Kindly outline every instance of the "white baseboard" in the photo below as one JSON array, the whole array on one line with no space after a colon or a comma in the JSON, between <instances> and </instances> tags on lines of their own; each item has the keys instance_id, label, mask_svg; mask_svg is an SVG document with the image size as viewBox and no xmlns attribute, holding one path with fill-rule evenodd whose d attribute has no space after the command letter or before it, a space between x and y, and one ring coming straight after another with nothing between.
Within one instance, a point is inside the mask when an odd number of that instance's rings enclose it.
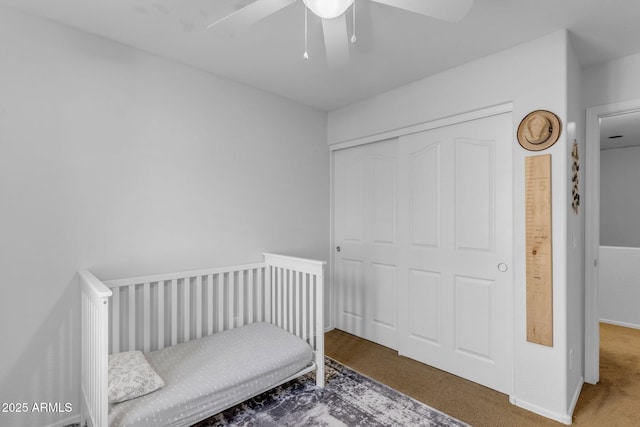
<instances>
[{"instance_id":1,"label":"white baseboard","mask_svg":"<svg viewBox=\"0 0 640 427\"><path fill-rule=\"evenodd\" d=\"M550 411L537 405L521 400L515 397L510 396L510 402L515 405L522 408L547 418L557 421L566 425L572 425L572 414L562 414Z\"/></svg>"},{"instance_id":2,"label":"white baseboard","mask_svg":"<svg viewBox=\"0 0 640 427\"><path fill-rule=\"evenodd\" d=\"M627 323L608 319L605 319L601 318L600 321L602 323L612 324L613 325L625 327L636 329L640 329L640 325L631 323Z\"/></svg>"},{"instance_id":3,"label":"white baseboard","mask_svg":"<svg viewBox=\"0 0 640 427\"><path fill-rule=\"evenodd\" d=\"M579 381L571 401L569 409L569 414L572 416L573 413L577 404L581 391L584 384L584 377L580 377Z\"/></svg>"}]
</instances>

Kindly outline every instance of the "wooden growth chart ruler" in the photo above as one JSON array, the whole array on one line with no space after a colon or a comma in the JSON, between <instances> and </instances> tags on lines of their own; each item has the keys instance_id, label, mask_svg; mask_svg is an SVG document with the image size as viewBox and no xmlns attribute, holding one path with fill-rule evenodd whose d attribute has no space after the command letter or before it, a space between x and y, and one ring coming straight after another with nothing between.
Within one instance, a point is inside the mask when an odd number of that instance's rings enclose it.
<instances>
[{"instance_id":1,"label":"wooden growth chart ruler","mask_svg":"<svg viewBox=\"0 0 640 427\"><path fill-rule=\"evenodd\" d=\"M553 347L553 321L552 248L551 171L551 155L540 155L525 158L526 223L526 295L527 341Z\"/></svg>"}]
</instances>

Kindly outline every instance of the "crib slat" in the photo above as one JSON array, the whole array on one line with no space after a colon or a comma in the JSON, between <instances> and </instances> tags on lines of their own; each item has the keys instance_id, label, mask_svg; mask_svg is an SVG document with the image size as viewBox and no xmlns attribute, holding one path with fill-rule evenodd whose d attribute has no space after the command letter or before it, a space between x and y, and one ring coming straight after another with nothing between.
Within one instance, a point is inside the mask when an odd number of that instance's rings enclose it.
<instances>
[{"instance_id":1,"label":"crib slat","mask_svg":"<svg viewBox=\"0 0 640 427\"><path fill-rule=\"evenodd\" d=\"M281 304L280 310L282 314L283 321L281 327L286 330L288 329L288 315L287 317L288 311L287 303L288 297L288 273L286 269L281 269L281 273L282 295L280 300Z\"/></svg>"},{"instance_id":2,"label":"crib slat","mask_svg":"<svg viewBox=\"0 0 640 427\"><path fill-rule=\"evenodd\" d=\"M297 272L291 270L291 284L290 307L291 318L290 323L290 332L295 335L298 328L298 314L296 305L296 301L298 297L298 277Z\"/></svg>"},{"instance_id":3,"label":"crib slat","mask_svg":"<svg viewBox=\"0 0 640 427\"><path fill-rule=\"evenodd\" d=\"M271 267L265 267L263 275L265 282L265 287L264 289L265 293L263 297L264 301L265 301L264 306L265 313L264 314L264 321L273 322L272 313L272 307L274 299L273 297L272 288L274 269Z\"/></svg>"},{"instance_id":4,"label":"crib slat","mask_svg":"<svg viewBox=\"0 0 640 427\"><path fill-rule=\"evenodd\" d=\"M213 331L213 322L214 318L213 303L213 275L211 274L207 276L207 318L208 322L207 333L212 335Z\"/></svg>"},{"instance_id":5,"label":"crib slat","mask_svg":"<svg viewBox=\"0 0 640 427\"><path fill-rule=\"evenodd\" d=\"M278 325L283 328L284 322L284 311L283 313L284 307L283 301L284 293L284 271L281 267L278 271L278 277L277 275L278 284L277 307L277 311L279 319Z\"/></svg>"},{"instance_id":6,"label":"crib slat","mask_svg":"<svg viewBox=\"0 0 640 427\"><path fill-rule=\"evenodd\" d=\"M278 275L277 274L278 270L275 266L272 271L271 293L272 309L271 316L271 320L274 324L278 324L278 314L277 309L278 291L277 293L278 285L277 281Z\"/></svg>"},{"instance_id":7,"label":"crib slat","mask_svg":"<svg viewBox=\"0 0 640 427\"><path fill-rule=\"evenodd\" d=\"M315 321L315 294L316 296L315 287L315 276L310 277L310 300L311 300L309 309L310 311L310 323L311 331L309 341L313 348L316 348L316 336L314 335L318 332L315 329L316 324Z\"/></svg>"},{"instance_id":8,"label":"crib slat","mask_svg":"<svg viewBox=\"0 0 640 427\"><path fill-rule=\"evenodd\" d=\"M128 351L135 349L136 335L136 313L135 306L136 302L135 289L135 285L128 286L129 307L129 316L128 320L129 330L129 342Z\"/></svg>"},{"instance_id":9,"label":"crib slat","mask_svg":"<svg viewBox=\"0 0 640 427\"><path fill-rule=\"evenodd\" d=\"M227 303L228 311L228 329L233 329L234 327L235 302L234 296L234 287L235 277L234 273L228 273L228 299Z\"/></svg>"},{"instance_id":10,"label":"crib slat","mask_svg":"<svg viewBox=\"0 0 640 427\"><path fill-rule=\"evenodd\" d=\"M151 325L150 304L150 283L143 283L143 314L142 318L143 324L143 352L150 352L150 340L151 334L150 329Z\"/></svg>"},{"instance_id":11,"label":"crib slat","mask_svg":"<svg viewBox=\"0 0 640 427\"><path fill-rule=\"evenodd\" d=\"M244 324L244 271L242 270L238 272L238 304L237 323L238 328Z\"/></svg>"},{"instance_id":12,"label":"crib slat","mask_svg":"<svg viewBox=\"0 0 640 427\"><path fill-rule=\"evenodd\" d=\"M196 281L196 295L195 299L196 303L196 338L202 337L202 302L201 304L202 298L202 276L197 276Z\"/></svg>"},{"instance_id":13,"label":"crib slat","mask_svg":"<svg viewBox=\"0 0 640 427\"><path fill-rule=\"evenodd\" d=\"M293 333L294 329L294 275L292 271L288 268L287 273L288 300L288 307L289 311L288 320L288 326L287 330Z\"/></svg>"},{"instance_id":14,"label":"crib slat","mask_svg":"<svg viewBox=\"0 0 640 427\"><path fill-rule=\"evenodd\" d=\"M191 324L190 319L191 319L190 310L190 278L183 278L183 285L182 289L183 293L183 333L184 333L182 342L188 342L190 339L190 328Z\"/></svg>"},{"instance_id":15,"label":"crib slat","mask_svg":"<svg viewBox=\"0 0 640 427\"><path fill-rule=\"evenodd\" d=\"M264 293L264 288L265 284L264 277L264 269L258 268L256 271L256 279L257 283L256 286L256 304L257 306L256 311L257 321L264 321L264 306L265 302Z\"/></svg>"},{"instance_id":16,"label":"crib slat","mask_svg":"<svg viewBox=\"0 0 640 427\"><path fill-rule=\"evenodd\" d=\"M247 312L248 317L247 320L249 324L253 323L254 319L254 275L256 271L255 269L251 269L247 271L248 277L247 301L248 305L247 309L248 313Z\"/></svg>"},{"instance_id":17,"label":"crib slat","mask_svg":"<svg viewBox=\"0 0 640 427\"><path fill-rule=\"evenodd\" d=\"M295 301L296 313L296 328L295 335L300 336L302 329L302 313L300 309L300 305L302 302L300 299L300 295L302 292L302 273L298 271L294 273L296 277L296 297Z\"/></svg>"},{"instance_id":18,"label":"crib slat","mask_svg":"<svg viewBox=\"0 0 640 427\"><path fill-rule=\"evenodd\" d=\"M308 301L307 296L308 280L308 276L305 272L302 275L302 336L303 340L307 341L308 336L307 331L308 331L307 326L307 309Z\"/></svg>"},{"instance_id":19,"label":"crib slat","mask_svg":"<svg viewBox=\"0 0 640 427\"><path fill-rule=\"evenodd\" d=\"M274 324L279 325L278 314L278 268L274 267L272 270L272 275L271 290L272 294L271 297L272 305L271 320Z\"/></svg>"},{"instance_id":20,"label":"crib slat","mask_svg":"<svg viewBox=\"0 0 640 427\"><path fill-rule=\"evenodd\" d=\"M120 352L120 288L113 288L112 291L112 311L110 316L112 320L111 330L112 340L112 353L116 353Z\"/></svg>"},{"instance_id":21,"label":"crib slat","mask_svg":"<svg viewBox=\"0 0 640 427\"><path fill-rule=\"evenodd\" d=\"M287 289L287 270L281 267L280 272L280 283L282 287L282 291L280 295L280 308L278 309L282 314L282 324L279 326L283 329L287 329L287 298L288 294Z\"/></svg>"},{"instance_id":22,"label":"crib slat","mask_svg":"<svg viewBox=\"0 0 640 427\"><path fill-rule=\"evenodd\" d=\"M281 288L282 290L280 299L280 306L279 310L282 314L282 322L281 327L286 330L288 326L287 323L287 306L288 292L287 285L288 287L287 274L287 270L283 268L280 273L281 275Z\"/></svg>"},{"instance_id":23,"label":"crib slat","mask_svg":"<svg viewBox=\"0 0 640 427\"><path fill-rule=\"evenodd\" d=\"M157 326L157 349L161 349L165 347L164 343L165 339L164 335L165 317L165 306L164 281L157 281L157 298L158 302L157 309L157 317L158 321Z\"/></svg>"},{"instance_id":24,"label":"crib slat","mask_svg":"<svg viewBox=\"0 0 640 427\"><path fill-rule=\"evenodd\" d=\"M280 267L278 274L278 298L277 296L278 306L277 310L280 319L279 324L282 328L284 324L284 311L283 313L284 307L283 301L284 293L284 269Z\"/></svg>"},{"instance_id":25,"label":"crib slat","mask_svg":"<svg viewBox=\"0 0 640 427\"><path fill-rule=\"evenodd\" d=\"M281 306L280 311L282 312L283 322L282 326L284 330L288 330L288 303L287 305L288 297L288 270L283 268L281 271L282 276L281 278L282 282L282 286L283 292L282 290Z\"/></svg>"},{"instance_id":26,"label":"crib slat","mask_svg":"<svg viewBox=\"0 0 640 427\"><path fill-rule=\"evenodd\" d=\"M217 331L219 332L223 330L224 322L224 292L225 274L221 272L218 277L218 281L217 286L218 287L217 292L218 297L217 300L217 308L218 318Z\"/></svg>"},{"instance_id":27,"label":"crib slat","mask_svg":"<svg viewBox=\"0 0 640 427\"><path fill-rule=\"evenodd\" d=\"M281 309L283 317L283 329L288 330L289 326L288 305L289 291L288 293L289 283L289 274L287 269L282 269L282 281L283 293L281 301L282 301Z\"/></svg>"},{"instance_id":28,"label":"crib slat","mask_svg":"<svg viewBox=\"0 0 640 427\"><path fill-rule=\"evenodd\" d=\"M261 296L260 297L260 301L262 313L262 321L269 322L271 321L271 303L272 299L271 294L271 272L269 267L265 267L261 272L260 278L262 282L260 289Z\"/></svg>"},{"instance_id":29,"label":"crib slat","mask_svg":"<svg viewBox=\"0 0 640 427\"><path fill-rule=\"evenodd\" d=\"M178 328L178 283L176 278L171 281L171 345L177 344Z\"/></svg>"}]
</instances>

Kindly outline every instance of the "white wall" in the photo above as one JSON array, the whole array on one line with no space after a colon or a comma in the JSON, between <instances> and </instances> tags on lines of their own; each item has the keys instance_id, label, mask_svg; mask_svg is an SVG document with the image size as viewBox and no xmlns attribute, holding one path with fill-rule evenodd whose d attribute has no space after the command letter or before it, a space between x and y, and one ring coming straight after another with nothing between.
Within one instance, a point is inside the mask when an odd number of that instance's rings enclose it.
<instances>
[{"instance_id":1,"label":"white wall","mask_svg":"<svg viewBox=\"0 0 640 427\"><path fill-rule=\"evenodd\" d=\"M0 266L2 286L0 301L0 402L50 402L73 403L73 413L0 415L0 426L47 426L73 418L79 409L79 294L74 272L89 267L102 279L261 260L262 250L328 259L329 237L329 152L326 142L326 114L100 38L0 9Z\"/></svg>"},{"instance_id":2,"label":"white wall","mask_svg":"<svg viewBox=\"0 0 640 427\"><path fill-rule=\"evenodd\" d=\"M551 348L526 342L526 325L524 175L524 158L532 153L524 150L516 143L516 129L521 119L529 112L538 109L546 109L555 112L566 126L567 120L568 36L563 31L469 63L329 113L328 139L330 143L337 143L372 135L506 102L513 102L514 218L514 313L514 381L512 397L515 403L549 417L565 422L571 421L567 374L568 356L568 317L567 308L568 280L567 253L569 186L569 143L566 130L562 132L559 142L545 152L552 155L553 193L553 292L554 344Z\"/></svg>"},{"instance_id":3,"label":"white wall","mask_svg":"<svg viewBox=\"0 0 640 427\"><path fill-rule=\"evenodd\" d=\"M611 246L640 247L640 184L640 146L604 150L600 151L600 200L600 245Z\"/></svg>"},{"instance_id":4,"label":"white wall","mask_svg":"<svg viewBox=\"0 0 640 427\"><path fill-rule=\"evenodd\" d=\"M640 329L640 282L639 278L640 258L640 195L640 167L640 146L600 151L600 238L599 305L599 314L601 321Z\"/></svg>"},{"instance_id":5,"label":"white wall","mask_svg":"<svg viewBox=\"0 0 640 427\"><path fill-rule=\"evenodd\" d=\"M579 396L584 380L584 356L585 342L584 338L585 318L585 196L585 165L586 155L585 114L583 104L581 87L582 81L582 71L575 53L570 43L568 47L567 100L567 146L568 154L567 158L568 170L567 179L570 183L566 199L567 219L567 331L567 347L568 351L567 370L567 399L569 406L569 413L572 413ZM571 180L573 176L572 164L574 160L571 154L574 142L578 144L578 163L579 167L578 180L578 188L581 199L577 214L571 206L573 184Z\"/></svg>"},{"instance_id":6,"label":"white wall","mask_svg":"<svg viewBox=\"0 0 640 427\"><path fill-rule=\"evenodd\" d=\"M590 107L621 102L631 100L640 99L640 79L637 78L640 73L640 54L636 54L608 62L600 65L587 68L583 71L583 81L582 90L585 107Z\"/></svg>"},{"instance_id":7,"label":"white wall","mask_svg":"<svg viewBox=\"0 0 640 427\"><path fill-rule=\"evenodd\" d=\"M640 329L640 283L640 248L622 247L601 246L599 253L600 261L599 284L599 297L600 319L603 322Z\"/></svg>"}]
</instances>

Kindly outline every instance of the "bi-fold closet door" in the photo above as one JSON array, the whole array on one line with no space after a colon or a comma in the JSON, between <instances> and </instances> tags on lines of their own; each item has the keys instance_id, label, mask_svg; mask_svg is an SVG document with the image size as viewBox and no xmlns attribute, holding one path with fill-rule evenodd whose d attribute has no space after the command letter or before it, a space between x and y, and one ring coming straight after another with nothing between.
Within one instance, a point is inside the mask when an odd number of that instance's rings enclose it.
<instances>
[{"instance_id":1,"label":"bi-fold closet door","mask_svg":"<svg viewBox=\"0 0 640 427\"><path fill-rule=\"evenodd\" d=\"M336 321L338 328L397 350L407 356L506 393L511 391L513 329L512 222L511 113L506 113L415 133L384 141L334 151L333 203L334 233L334 274Z\"/></svg>"}]
</instances>

